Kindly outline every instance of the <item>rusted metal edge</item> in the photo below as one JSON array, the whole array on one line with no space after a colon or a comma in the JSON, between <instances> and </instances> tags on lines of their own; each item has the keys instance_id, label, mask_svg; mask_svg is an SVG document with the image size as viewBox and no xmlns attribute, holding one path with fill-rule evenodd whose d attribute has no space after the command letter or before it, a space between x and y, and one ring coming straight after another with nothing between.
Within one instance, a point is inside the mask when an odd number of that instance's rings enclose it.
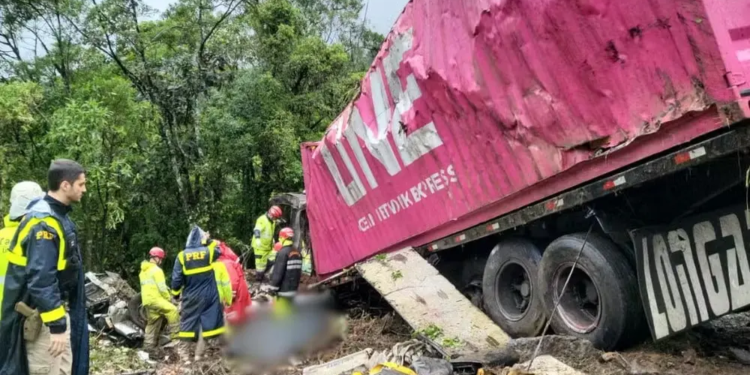
<instances>
[{"instance_id":1,"label":"rusted metal edge","mask_svg":"<svg viewBox=\"0 0 750 375\"><path fill-rule=\"evenodd\" d=\"M307 289L309 290L313 289L321 285L327 284L331 284L338 285L351 281L357 278L356 270L353 266L345 269L322 280L312 284L307 285Z\"/></svg>"},{"instance_id":2,"label":"rusted metal edge","mask_svg":"<svg viewBox=\"0 0 750 375\"><path fill-rule=\"evenodd\" d=\"M492 235L506 231L535 220L573 208L600 198L681 170L698 165L713 159L750 147L750 121L735 125L734 129L707 140L687 146L645 163L598 180L521 209L419 247L416 249L428 252L434 252L446 250Z\"/></svg>"}]
</instances>

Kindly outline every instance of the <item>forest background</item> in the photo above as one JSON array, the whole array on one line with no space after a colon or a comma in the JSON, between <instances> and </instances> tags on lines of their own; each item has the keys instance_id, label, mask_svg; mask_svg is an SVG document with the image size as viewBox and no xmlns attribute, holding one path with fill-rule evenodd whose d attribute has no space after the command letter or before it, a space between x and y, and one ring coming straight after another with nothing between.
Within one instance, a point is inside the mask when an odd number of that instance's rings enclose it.
<instances>
[{"instance_id":1,"label":"forest background","mask_svg":"<svg viewBox=\"0 0 750 375\"><path fill-rule=\"evenodd\" d=\"M330 123L358 91L358 85L384 38L359 18L364 5L362 0L179 0L160 15L140 0L0 0L0 211L7 214L10 188L18 181L33 180L46 188L46 171L52 159L62 157L78 160L87 170L88 193L71 215L78 225L86 270L116 272L132 281L137 280L139 264L153 245L165 247L171 262L184 245L191 224L197 223L238 251L247 251L255 219L266 210L269 198L279 192L303 191L299 144L303 141L320 139Z\"/></svg>"}]
</instances>

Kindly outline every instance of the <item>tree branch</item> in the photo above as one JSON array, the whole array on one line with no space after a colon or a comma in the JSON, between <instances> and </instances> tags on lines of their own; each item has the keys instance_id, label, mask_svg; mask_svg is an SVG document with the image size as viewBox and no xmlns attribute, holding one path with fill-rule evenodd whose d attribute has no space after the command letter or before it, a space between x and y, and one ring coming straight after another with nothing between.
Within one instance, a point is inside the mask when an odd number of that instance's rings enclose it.
<instances>
[{"instance_id":1,"label":"tree branch","mask_svg":"<svg viewBox=\"0 0 750 375\"><path fill-rule=\"evenodd\" d=\"M202 37L198 53L198 58L202 59L205 48L206 43L217 29L241 3L242 1L238 0L230 2L230 4L227 8L227 10L212 27L206 35ZM201 29L202 31L202 25L200 25Z\"/></svg>"}]
</instances>

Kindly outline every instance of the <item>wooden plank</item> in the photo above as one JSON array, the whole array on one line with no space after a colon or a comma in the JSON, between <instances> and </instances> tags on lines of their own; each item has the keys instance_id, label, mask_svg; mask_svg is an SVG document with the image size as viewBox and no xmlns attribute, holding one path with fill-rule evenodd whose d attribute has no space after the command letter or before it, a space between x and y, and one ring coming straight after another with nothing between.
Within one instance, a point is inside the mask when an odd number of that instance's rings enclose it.
<instances>
[{"instance_id":1,"label":"wooden plank","mask_svg":"<svg viewBox=\"0 0 750 375\"><path fill-rule=\"evenodd\" d=\"M360 274L383 296L414 330L419 332L440 330L441 334L430 337L450 356L475 356L499 351L505 347L511 338L504 332L482 312L477 308L431 265L410 247L390 254L378 256L356 266Z\"/></svg>"}]
</instances>

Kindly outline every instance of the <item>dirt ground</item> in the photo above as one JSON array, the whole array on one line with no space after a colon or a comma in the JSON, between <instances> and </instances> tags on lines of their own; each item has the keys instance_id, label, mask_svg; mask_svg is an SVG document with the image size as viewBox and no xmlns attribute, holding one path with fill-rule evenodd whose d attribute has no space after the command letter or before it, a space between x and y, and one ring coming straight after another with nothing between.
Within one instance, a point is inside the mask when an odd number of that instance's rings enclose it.
<instances>
[{"instance_id":1,"label":"dirt ground","mask_svg":"<svg viewBox=\"0 0 750 375\"><path fill-rule=\"evenodd\" d=\"M623 352L605 353L592 347L589 342L569 337L545 336L539 355L549 354L566 364L589 375L615 375L658 374L695 375L702 374L745 375L750 374L750 312L739 314L734 314L700 326L680 335L658 342L645 342ZM278 375L300 375L305 367L324 363L369 348L378 351L390 349L397 343L412 339L412 330L374 290L367 293L360 289L355 292L339 291L340 301L345 301L341 307L347 314L347 331L344 338L325 350L303 359L303 363L281 370ZM92 339L92 374L108 375L112 374L205 375L226 375L233 374L221 357L220 348L212 347L202 361L186 366L177 362L177 356L173 348L165 348L155 353L150 353L150 362L138 359L138 350L119 348ZM540 338L525 338L510 341L522 362L530 360ZM501 368L492 368L492 373L499 374L503 372Z\"/></svg>"},{"instance_id":2,"label":"dirt ground","mask_svg":"<svg viewBox=\"0 0 750 375\"><path fill-rule=\"evenodd\" d=\"M568 337L546 336L540 354L551 354L561 361L589 375L652 374L677 374L681 375L704 374L741 375L750 374L750 361L744 365L741 360L750 360L750 313L730 316L678 336L656 343L645 343L621 353L605 353L595 349L587 342ZM349 311L349 321L346 339L327 350L305 359L303 364L283 370L278 374L289 375L300 375L304 367L322 363L369 348L376 350L385 350L400 342L411 339L411 329L398 315L385 311L370 312L361 308L355 308ZM202 361L186 367L175 362L176 356L173 350L168 348L160 352L157 364L149 365L137 359L136 351L108 346L94 348L92 359L92 374L111 374L134 373L166 375L191 374L231 374L230 370L220 359L220 355L217 348ZM513 344L523 362L530 359L539 338L514 340ZM742 358L742 352L736 349L748 351L748 358ZM495 368L492 372L499 375L503 369ZM113 364L115 371L104 371Z\"/></svg>"},{"instance_id":3,"label":"dirt ground","mask_svg":"<svg viewBox=\"0 0 750 375\"><path fill-rule=\"evenodd\" d=\"M623 352L604 353L592 347L589 342L568 337L549 336L544 339L540 354L550 354L568 365L589 375L654 374L677 374L681 375L706 374L740 375L750 374L750 313L731 315L692 330L683 334L658 342L646 342ZM530 359L539 341L539 338L514 340L513 344L520 355L522 362ZM502 369L492 369L496 373L500 373Z\"/></svg>"}]
</instances>

